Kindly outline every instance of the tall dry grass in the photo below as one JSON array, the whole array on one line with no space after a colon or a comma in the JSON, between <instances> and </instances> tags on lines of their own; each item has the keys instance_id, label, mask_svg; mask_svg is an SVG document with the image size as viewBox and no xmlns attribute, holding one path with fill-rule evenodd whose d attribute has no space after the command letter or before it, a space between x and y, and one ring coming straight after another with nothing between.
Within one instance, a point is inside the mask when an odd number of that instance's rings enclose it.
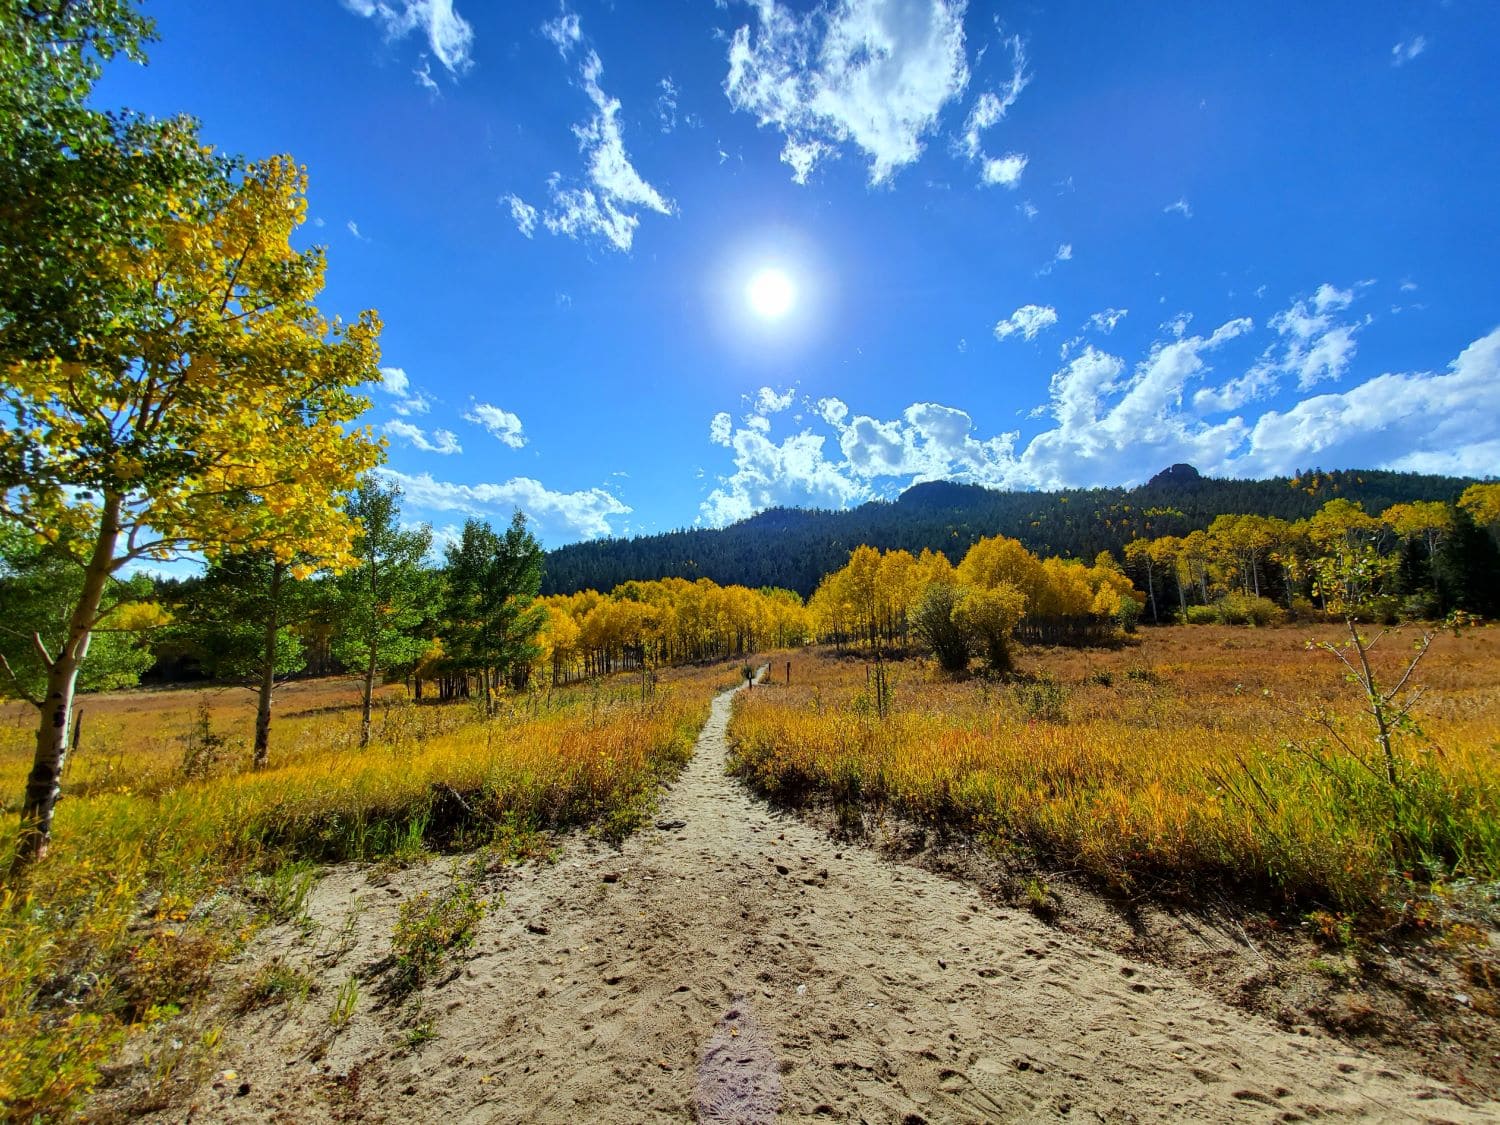
<instances>
[{"instance_id":1,"label":"tall dry grass","mask_svg":"<svg viewBox=\"0 0 1500 1125\"><path fill-rule=\"evenodd\" d=\"M1018 682L945 682L930 665L913 661L887 667L891 701L885 720L876 713L869 667L859 659L803 658L791 685L740 699L731 728L734 768L763 792L793 802L828 800L852 825L862 810L885 807L926 823L978 836L998 847L1025 849L1055 868L1073 870L1120 890L1195 895L1207 889L1355 912L1384 907L1410 880L1497 879L1500 861L1500 631L1489 629L1440 638L1423 668L1422 730L1401 738L1403 789L1400 800L1338 745L1326 723L1356 747L1371 735L1342 669L1327 653L1307 650L1305 631L1210 628L1149 630L1136 645L1115 650L1023 650ZM1376 649L1380 673L1393 678L1411 652L1397 638Z\"/></svg>"},{"instance_id":2,"label":"tall dry grass","mask_svg":"<svg viewBox=\"0 0 1500 1125\"><path fill-rule=\"evenodd\" d=\"M268 918L284 918L310 862L412 857L431 847L492 845L504 850L540 831L591 825L610 837L626 834L648 814L657 784L687 761L714 689L738 679L737 666L665 672L652 691L630 678L508 700L493 720L468 705L421 706L393 703L376 722L377 742L364 751L353 750L358 720L342 687L326 686L303 693L320 705L279 726L280 748L270 769L251 773L238 746L208 771L182 770L187 735L200 720L192 693L129 693L112 707L84 702L101 721L85 733L85 754L58 807L50 855L20 883L0 888L0 1118L23 1120L58 1116L96 1081L100 1066L130 1026L176 1012L208 983L213 966ZM0 752L0 781L18 790L30 745L11 738ZM111 715L134 739L92 746ZM226 738L215 711L209 711L210 737ZM0 855L9 854L15 827L5 824Z\"/></svg>"}]
</instances>

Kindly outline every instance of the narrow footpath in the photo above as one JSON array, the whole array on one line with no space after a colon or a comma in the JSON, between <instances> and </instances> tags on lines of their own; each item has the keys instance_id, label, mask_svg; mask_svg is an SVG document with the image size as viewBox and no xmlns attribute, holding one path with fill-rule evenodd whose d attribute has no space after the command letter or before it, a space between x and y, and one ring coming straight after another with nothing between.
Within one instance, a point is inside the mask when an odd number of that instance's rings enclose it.
<instances>
[{"instance_id":1,"label":"narrow footpath","mask_svg":"<svg viewBox=\"0 0 1500 1125\"><path fill-rule=\"evenodd\" d=\"M1205 994L1166 970L1133 962L1057 931L1026 912L986 903L975 887L894 862L769 807L724 773L731 692L717 697L690 765L662 798L655 822L616 850L582 837L562 842L557 862L509 870L487 893L502 897L456 975L425 990L422 1013L432 1037L408 1047L402 1035L412 1016L362 998L348 1026L328 1045L328 1005L339 981L384 956L400 900L448 877L448 859L392 876L341 868L319 883L310 906L329 928L359 898L344 940L349 950L301 1012L259 1013L230 1029L218 1065L233 1072L200 1092L192 1120L631 1123L644 1121L765 1122L807 1118L896 1123L996 1121L1290 1121L1330 1117L1393 1121L1495 1120L1492 1110L1467 1107L1440 1086L1320 1035L1291 1034Z\"/></svg>"}]
</instances>

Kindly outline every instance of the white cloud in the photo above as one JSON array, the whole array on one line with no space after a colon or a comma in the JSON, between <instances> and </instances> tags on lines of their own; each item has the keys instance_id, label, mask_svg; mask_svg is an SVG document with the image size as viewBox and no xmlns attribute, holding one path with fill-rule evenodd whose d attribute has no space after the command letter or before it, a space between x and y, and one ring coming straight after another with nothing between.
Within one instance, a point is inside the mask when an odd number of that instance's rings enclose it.
<instances>
[{"instance_id":1,"label":"white cloud","mask_svg":"<svg viewBox=\"0 0 1500 1125\"><path fill-rule=\"evenodd\" d=\"M395 400L390 404L392 410L402 417L425 414L430 411L431 401L424 393L412 389L409 377L403 368L395 367L382 367L380 389Z\"/></svg>"},{"instance_id":2,"label":"white cloud","mask_svg":"<svg viewBox=\"0 0 1500 1125\"><path fill-rule=\"evenodd\" d=\"M731 445L731 437L733 430L733 421L731 415L727 412L718 412L710 421L710 440L715 444L727 447Z\"/></svg>"},{"instance_id":3,"label":"white cloud","mask_svg":"<svg viewBox=\"0 0 1500 1125\"><path fill-rule=\"evenodd\" d=\"M1111 334L1115 328L1128 314L1129 309L1117 309L1112 307L1090 315L1088 326L1105 334Z\"/></svg>"},{"instance_id":4,"label":"white cloud","mask_svg":"<svg viewBox=\"0 0 1500 1125\"><path fill-rule=\"evenodd\" d=\"M565 187L561 173L555 173L547 180L551 203L542 220L549 232L573 238L597 237L616 250L630 251L639 221L638 212L644 210L671 216L676 206L640 175L626 151L619 119L621 103L607 94L598 83L604 68L597 53L589 50L581 66L583 88L596 110L589 120L572 128L585 160L588 187ZM518 215L512 203L512 216L525 234L529 228L522 225L525 213Z\"/></svg>"},{"instance_id":5,"label":"white cloud","mask_svg":"<svg viewBox=\"0 0 1500 1125\"><path fill-rule=\"evenodd\" d=\"M1415 59L1425 51L1428 45L1424 35L1417 35L1411 39L1399 42L1393 47L1391 53L1393 66L1399 67Z\"/></svg>"},{"instance_id":6,"label":"white cloud","mask_svg":"<svg viewBox=\"0 0 1500 1125\"><path fill-rule=\"evenodd\" d=\"M1312 299L1314 307L1318 313L1341 310L1348 307L1354 301L1354 292L1350 290L1341 290L1326 282L1319 286Z\"/></svg>"},{"instance_id":7,"label":"white cloud","mask_svg":"<svg viewBox=\"0 0 1500 1125\"><path fill-rule=\"evenodd\" d=\"M400 39L416 30L425 36L431 53L454 76L462 75L472 64L470 53L473 41L472 26L454 9L452 0L343 0L345 8L360 16L375 19L388 40ZM432 83L429 74L424 85Z\"/></svg>"},{"instance_id":8,"label":"white cloud","mask_svg":"<svg viewBox=\"0 0 1500 1125\"><path fill-rule=\"evenodd\" d=\"M1045 276L1050 274L1059 263L1070 261L1073 256L1073 246L1069 243L1064 243L1059 245L1052 259L1037 271L1038 276Z\"/></svg>"},{"instance_id":9,"label":"white cloud","mask_svg":"<svg viewBox=\"0 0 1500 1125\"><path fill-rule=\"evenodd\" d=\"M986 185L994 186L998 185L1013 189L1017 187L1028 161L1024 154L1010 153L1002 157L984 160L981 169L981 181ZM1034 210L1027 217L1034 215Z\"/></svg>"},{"instance_id":10,"label":"white cloud","mask_svg":"<svg viewBox=\"0 0 1500 1125\"><path fill-rule=\"evenodd\" d=\"M425 431L415 425L402 421L391 421L384 424L384 431L402 440L421 451L447 455L462 453L457 435L450 431L442 429L434 430L430 439Z\"/></svg>"},{"instance_id":11,"label":"white cloud","mask_svg":"<svg viewBox=\"0 0 1500 1125\"><path fill-rule=\"evenodd\" d=\"M878 186L921 156L924 139L936 129L941 110L963 93L969 80L962 25L964 0L840 0L836 5L825 2L803 16L775 0L756 0L758 27L741 26L731 38L725 92L733 108L754 115L760 126L774 128L784 136L783 160L802 184L819 161L850 143L869 159L869 181Z\"/></svg>"},{"instance_id":12,"label":"white cloud","mask_svg":"<svg viewBox=\"0 0 1500 1125\"><path fill-rule=\"evenodd\" d=\"M669 75L658 83L658 87L662 91L657 100L657 113L661 131L669 134L676 128L679 90Z\"/></svg>"},{"instance_id":13,"label":"white cloud","mask_svg":"<svg viewBox=\"0 0 1500 1125\"><path fill-rule=\"evenodd\" d=\"M462 416L465 420L481 426L502 443L514 449L520 449L527 443L522 424L518 416L491 404L477 402Z\"/></svg>"},{"instance_id":14,"label":"white cloud","mask_svg":"<svg viewBox=\"0 0 1500 1125\"><path fill-rule=\"evenodd\" d=\"M1444 373L1383 374L1341 393L1311 396L1284 412L1269 411L1258 420L1250 434L1248 451L1232 466L1237 475L1284 473L1313 462L1480 476L1493 474L1500 458L1500 332L1499 327L1466 347Z\"/></svg>"},{"instance_id":15,"label":"white cloud","mask_svg":"<svg viewBox=\"0 0 1500 1125\"><path fill-rule=\"evenodd\" d=\"M1017 101L1030 81L1030 76L1027 72L1024 45L1019 36L1013 36L1003 41L1012 51L1012 74L999 93L984 90L976 99L964 126L962 149L970 161L977 160L982 154L981 134L1001 121Z\"/></svg>"},{"instance_id":16,"label":"white cloud","mask_svg":"<svg viewBox=\"0 0 1500 1125\"><path fill-rule=\"evenodd\" d=\"M794 403L795 393L791 388L778 394L772 387L764 386L759 389L753 404L754 413L763 416L769 416L786 410Z\"/></svg>"},{"instance_id":17,"label":"white cloud","mask_svg":"<svg viewBox=\"0 0 1500 1125\"><path fill-rule=\"evenodd\" d=\"M370 241L367 237L362 234L357 224L353 219L346 222L346 228L351 234L355 238L362 241Z\"/></svg>"},{"instance_id":18,"label":"white cloud","mask_svg":"<svg viewBox=\"0 0 1500 1125\"><path fill-rule=\"evenodd\" d=\"M841 400L834 397L828 397L819 399L816 405L818 414L825 422L836 426L842 423L849 413L849 407Z\"/></svg>"},{"instance_id":19,"label":"white cloud","mask_svg":"<svg viewBox=\"0 0 1500 1125\"><path fill-rule=\"evenodd\" d=\"M868 490L824 456L825 437L805 430L777 443L761 430L747 427L733 431L729 444L734 452L734 469L700 506L702 520L717 527L744 518L768 507L787 505L842 507L868 497Z\"/></svg>"},{"instance_id":20,"label":"white cloud","mask_svg":"<svg viewBox=\"0 0 1500 1125\"><path fill-rule=\"evenodd\" d=\"M440 87L431 74L430 62L424 58L419 67L415 68L412 72L422 87L435 94L440 92Z\"/></svg>"},{"instance_id":21,"label":"white cloud","mask_svg":"<svg viewBox=\"0 0 1500 1125\"><path fill-rule=\"evenodd\" d=\"M1311 463L1483 476L1500 464L1500 327L1465 348L1444 373L1383 374L1340 393L1315 395L1284 409L1214 422L1203 418L1193 393L1236 342L1246 342L1256 327L1249 318L1229 319L1210 332L1189 336L1186 314L1163 326L1163 334L1135 364L1086 344L1052 378L1046 405L1032 414L1051 423L1022 446L1017 434L1003 433L984 439L970 414L952 405L913 403L892 420L858 413L839 398L822 398L798 433L782 438L764 415L735 430L726 413L714 421L734 455L733 470L701 506L702 521L722 524L776 504L849 505L925 480L952 479L1008 488L1045 488L1137 484L1171 463L1188 461L1212 476L1284 475ZM1267 323L1272 361L1283 359L1287 336Z\"/></svg>"},{"instance_id":22,"label":"white cloud","mask_svg":"<svg viewBox=\"0 0 1500 1125\"><path fill-rule=\"evenodd\" d=\"M1193 216L1193 211L1188 201L1183 197L1163 208L1163 213L1176 213L1181 215L1186 219L1191 219Z\"/></svg>"},{"instance_id":23,"label":"white cloud","mask_svg":"<svg viewBox=\"0 0 1500 1125\"><path fill-rule=\"evenodd\" d=\"M409 507L434 512L454 512L473 517L507 517L518 508L534 521L541 536L554 539L593 538L612 534L611 518L630 514L631 508L602 488L565 492L551 490L532 478L517 477L501 483L462 484L436 480L429 474L409 475L385 467L375 471L386 481L400 486Z\"/></svg>"},{"instance_id":24,"label":"white cloud","mask_svg":"<svg viewBox=\"0 0 1500 1125\"><path fill-rule=\"evenodd\" d=\"M514 194L510 194L502 197L501 201L508 204L512 218L520 232L529 239L533 237L538 217L538 210Z\"/></svg>"},{"instance_id":25,"label":"white cloud","mask_svg":"<svg viewBox=\"0 0 1500 1125\"><path fill-rule=\"evenodd\" d=\"M409 377L403 369L395 367L384 367L379 370L382 377L382 389L387 393L398 396L404 396L408 393L410 385Z\"/></svg>"},{"instance_id":26,"label":"white cloud","mask_svg":"<svg viewBox=\"0 0 1500 1125\"><path fill-rule=\"evenodd\" d=\"M1054 307L1027 304L1014 311L1009 318L1000 321L995 325L994 332L997 339L1004 339L1019 332L1027 341L1033 340L1043 330L1055 324L1058 318Z\"/></svg>"},{"instance_id":27,"label":"white cloud","mask_svg":"<svg viewBox=\"0 0 1500 1125\"><path fill-rule=\"evenodd\" d=\"M1039 210L1031 201L1027 200L1018 205L1018 209L1028 221L1035 219L1039 213Z\"/></svg>"},{"instance_id":28,"label":"white cloud","mask_svg":"<svg viewBox=\"0 0 1500 1125\"><path fill-rule=\"evenodd\" d=\"M581 27L578 15L563 5L559 17L543 24L541 30L544 37L555 46L563 57L567 58L571 50L581 41Z\"/></svg>"},{"instance_id":29,"label":"white cloud","mask_svg":"<svg viewBox=\"0 0 1500 1125\"><path fill-rule=\"evenodd\" d=\"M1194 406L1202 413L1226 412L1273 396L1281 389L1283 376L1295 374L1298 389L1306 390L1322 382L1340 379L1351 364L1357 349L1356 333L1368 320L1339 323L1334 317L1355 301L1357 287L1342 290L1327 282L1319 286L1311 298L1298 299L1287 309L1272 316L1267 324L1278 334L1279 341L1266 348L1245 374L1218 387L1203 387L1194 396Z\"/></svg>"}]
</instances>

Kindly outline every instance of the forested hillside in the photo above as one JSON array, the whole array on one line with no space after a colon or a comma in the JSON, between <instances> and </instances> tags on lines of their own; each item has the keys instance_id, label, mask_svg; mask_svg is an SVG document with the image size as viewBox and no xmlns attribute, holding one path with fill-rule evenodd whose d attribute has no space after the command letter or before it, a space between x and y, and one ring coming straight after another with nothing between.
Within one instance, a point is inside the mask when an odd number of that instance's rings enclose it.
<instances>
[{"instance_id":1,"label":"forested hillside","mask_svg":"<svg viewBox=\"0 0 1500 1125\"><path fill-rule=\"evenodd\" d=\"M1395 503L1455 500L1471 480L1453 477L1384 471L1311 471L1269 480L1224 480L1205 477L1190 465L1174 465L1140 487L1039 492L1007 492L945 482L917 484L893 501L877 501L846 511L772 509L725 528L682 530L653 536L575 544L549 552L543 593L569 593L583 589L609 590L622 582L670 577L709 578L718 583L783 587L809 596L823 575L842 567L852 549L862 544L882 549L940 550L956 563L981 537L1000 535L1016 538L1037 555L1091 559L1107 548L1118 555L1130 539L1186 534L1207 528L1218 514L1255 514L1293 520L1309 517L1330 499L1341 498L1361 504L1367 513L1379 513Z\"/></svg>"}]
</instances>

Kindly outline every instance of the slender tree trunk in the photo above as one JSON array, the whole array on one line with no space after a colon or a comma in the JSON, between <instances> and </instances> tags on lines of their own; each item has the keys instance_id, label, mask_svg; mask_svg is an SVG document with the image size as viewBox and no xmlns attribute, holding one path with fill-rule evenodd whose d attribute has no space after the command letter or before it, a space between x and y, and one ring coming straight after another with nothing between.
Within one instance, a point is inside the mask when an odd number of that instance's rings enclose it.
<instances>
[{"instance_id":1,"label":"slender tree trunk","mask_svg":"<svg viewBox=\"0 0 1500 1125\"><path fill-rule=\"evenodd\" d=\"M279 596L284 565L273 559L269 595L269 606L266 624L261 679L258 692L253 759L253 768L259 770L268 766L271 712L275 682L277 640L279 629Z\"/></svg>"},{"instance_id":2,"label":"slender tree trunk","mask_svg":"<svg viewBox=\"0 0 1500 1125\"><path fill-rule=\"evenodd\" d=\"M38 637L34 642L47 670L46 691L41 701L34 762L27 781L20 818L20 829L12 871L19 872L45 856L49 844L53 817L68 749L77 673L85 656L112 568L120 533L121 496L107 492L101 514L99 534L85 572L82 590L71 614L67 634L56 655L47 655Z\"/></svg>"},{"instance_id":3,"label":"slender tree trunk","mask_svg":"<svg viewBox=\"0 0 1500 1125\"><path fill-rule=\"evenodd\" d=\"M369 745L370 737L373 689L377 666L377 647L372 643L370 647L369 656L363 676L363 682L360 748L364 749Z\"/></svg>"}]
</instances>

